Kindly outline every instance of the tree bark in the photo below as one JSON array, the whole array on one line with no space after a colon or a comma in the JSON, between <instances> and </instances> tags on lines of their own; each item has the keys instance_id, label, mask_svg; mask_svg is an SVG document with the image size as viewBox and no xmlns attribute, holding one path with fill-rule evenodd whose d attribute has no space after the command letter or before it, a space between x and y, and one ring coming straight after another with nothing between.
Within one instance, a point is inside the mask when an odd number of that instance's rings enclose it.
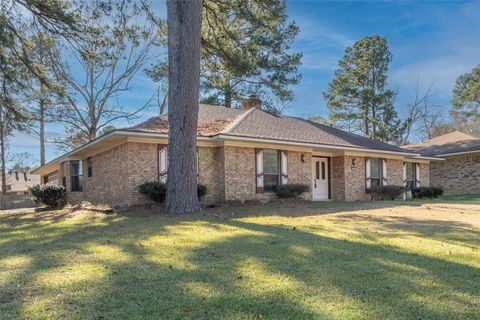
<instances>
[{"instance_id":1,"label":"tree bark","mask_svg":"<svg viewBox=\"0 0 480 320\"><path fill-rule=\"evenodd\" d=\"M196 145L198 118L199 88L200 78L200 40L202 5L202 0L167 0L169 78L168 97L169 143L168 142L169 161L165 207L169 213L178 214L200 210L197 192L196 159Z\"/></svg>"},{"instance_id":2,"label":"tree bark","mask_svg":"<svg viewBox=\"0 0 480 320\"><path fill-rule=\"evenodd\" d=\"M41 98L39 104L39 129L40 149L40 162L41 166L45 165L45 102L43 98Z\"/></svg>"},{"instance_id":3,"label":"tree bark","mask_svg":"<svg viewBox=\"0 0 480 320\"><path fill-rule=\"evenodd\" d=\"M4 120L5 120L3 116L4 114L3 106L0 105L0 150L1 156L0 154L1 178L1 193L4 195L8 194L7 193L6 182L6 165L5 144L5 129Z\"/></svg>"},{"instance_id":4,"label":"tree bark","mask_svg":"<svg viewBox=\"0 0 480 320\"><path fill-rule=\"evenodd\" d=\"M224 101L225 107L230 108L232 107L232 89L230 85L230 81L228 81L228 82L224 88Z\"/></svg>"}]
</instances>

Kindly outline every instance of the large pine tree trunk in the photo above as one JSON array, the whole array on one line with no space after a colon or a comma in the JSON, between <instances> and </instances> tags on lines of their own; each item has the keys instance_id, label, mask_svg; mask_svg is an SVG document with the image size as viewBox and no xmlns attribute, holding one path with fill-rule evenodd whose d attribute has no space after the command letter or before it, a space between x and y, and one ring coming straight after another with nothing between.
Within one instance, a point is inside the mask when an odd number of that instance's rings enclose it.
<instances>
[{"instance_id":1,"label":"large pine tree trunk","mask_svg":"<svg viewBox=\"0 0 480 320\"><path fill-rule=\"evenodd\" d=\"M231 108L232 106L232 87L230 86L230 82L228 79L228 81L224 88L224 92L225 102L224 100L225 107Z\"/></svg>"},{"instance_id":2,"label":"large pine tree trunk","mask_svg":"<svg viewBox=\"0 0 480 320\"><path fill-rule=\"evenodd\" d=\"M39 129L40 149L40 162L41 166L45 165L45 102L42 97L42 99L40 99L39 108Z\"/></svg>"},{"instance_id":3,"label":"large pine tree trunk","mask_svg":"<svg viewBox=\"0 0 480 320\"><path fill-rule=\"evenodd\" d=\"M197 192L196 163L196 142L198 118L199 89L200 75L200 39L202 4L201 0L167 0L169 77L168 96L169 144L168 142L169 161L165 207L168 212L178 214L187 212L198 211L200 207Z\"/></svg>"},{"instance_id":4,"label":"large pine tree trunk","mask_svg":"<svg viewBox=\"0 0 480 320\"><path fill-rule=\"evenodd\" d=\"M0 156L1 184L1 193L5 196L7 192L6 185L6 165L5 144L5 127L3 113L3 106L0 106Z\"/></svg>"}]
</instances>

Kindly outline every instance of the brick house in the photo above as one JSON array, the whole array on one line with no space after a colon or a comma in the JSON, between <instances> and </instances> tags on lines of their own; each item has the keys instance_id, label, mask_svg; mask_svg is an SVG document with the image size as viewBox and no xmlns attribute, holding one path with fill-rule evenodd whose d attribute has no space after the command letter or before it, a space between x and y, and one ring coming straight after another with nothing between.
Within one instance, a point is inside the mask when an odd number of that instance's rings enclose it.
<instances>
[{"instance_id":1,"label":"brick house","mask_svg":"<svg viewBox=\"0 0 480 320\"><path fill-rule=\"evenodd\" d=\"M40 182L40 175L33 175L29 172L21 170L22 171L14 170L10 170L6 172L6 188L7 194L19 195L29 194L28 187L37 184ZM0 178L0 189L1 191L2 183Z\"/></svg>"},{"instance_id":2,"label":"brick house","mask_svg":"<svg viewBox=\"0 0 480 320\"><path fill-rule=\"evenodd\" d=\"M310 185L312 190L303 196L310 200L354 200L369 199L368 191L372 187L382 185L429 185L429 164L432 158L391 145L369 139L311 121L298 118L272 114L262 109L258 99L252 98L246 101L244 110L200 104L197 145L198 182L207 186L207 193L204 200L211 202L255 200L275 198L275 190L285 184L298 183ZM130 128L114 130L58 158L35 170L42 178L42 183L53 182L65 185L69 201L85 200L119 206L129 206L143 203L145 199L137 190L138 185L147 181L166 181L168 174L168 160L168 123L166 115L161 115Z\"/></svg>"},{"instance_id":3,"label":"brick house","mask_svg":"<svg viewBox=\"0 0 480 320\"><path fill-rule=\"evenodd\" d=\"M432 185L438 185L444 188L446 194L476 194L480 193L480 139L459 131L454 131L449 133L426 141L418 144L403 146L405 148L428 157L438 157L444 159L443 161L435 161L430 164L430 181Z\"/></svg>"}]
</instances>

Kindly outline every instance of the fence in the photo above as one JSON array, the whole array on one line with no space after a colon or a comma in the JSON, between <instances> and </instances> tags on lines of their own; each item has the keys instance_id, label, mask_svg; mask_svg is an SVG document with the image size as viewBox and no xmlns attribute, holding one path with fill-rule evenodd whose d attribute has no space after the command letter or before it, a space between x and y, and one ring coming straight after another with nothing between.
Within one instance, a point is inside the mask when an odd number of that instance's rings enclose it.
<instances>
[{"instance_id":1,"label":"fence","mask_svg":"<svg viewBox=\"0 0 480 320\"><path fill-rule=\"evenodd\" d=\"M35 204L33 200L31 195L0 195L0 210L12 209L23 208L30 208L35 207Z\"/></svg>"}]
</instances>

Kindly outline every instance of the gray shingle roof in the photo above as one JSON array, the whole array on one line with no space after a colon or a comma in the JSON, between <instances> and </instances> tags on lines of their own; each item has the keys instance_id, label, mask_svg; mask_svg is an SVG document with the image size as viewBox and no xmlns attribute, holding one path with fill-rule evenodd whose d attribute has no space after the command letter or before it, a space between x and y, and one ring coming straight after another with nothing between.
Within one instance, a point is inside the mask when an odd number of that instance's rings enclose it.
<instances>
[{"instance_id":1,"label":"gray shingle roof","mask_svg":"<svg viewBox=\"0 0 480 320\"><path fill-rule=\"evenodd\" d=\"M424 156L435 156L455 153L468 152L480 152L480 139L477 138L459 131L453 131L453 132L431 139L421 143L403 146L403 148L422 154Z\"/></svg>"},{"instance_id":2,"label":"gray shingle roof","mask_svg":"<svg viewBox=\"0 0 480 320\"><path fill-rule=\"evenodd\" d=\"M240 115L246 112L246 110L235 109L203 104L199 104L198 125L198 134L202 136L212 136L218 133L224 129ZM153 117L135 126L127 129L136 131L149 132L153 132L168 133L168 117L166 113L164 115Z\"/></svg>"},{"instance_id":3,"label":"gray shingle roof","mask_svg":"<svg viewBox=\"0 0 480 320\"><path fill-rule=\"evenodd\" d=\"M201 104L199 110L199 135L206 136L213 136L220 133L233 136L280 140L294 142L298 142L369 149L392 152L411 152L399 147L370 139L311 121L293 117L273 114L260 109L242 110ZM128 129L138 131L168 133L167 115L161 115Z\"/></svg>"}]
</instances>

